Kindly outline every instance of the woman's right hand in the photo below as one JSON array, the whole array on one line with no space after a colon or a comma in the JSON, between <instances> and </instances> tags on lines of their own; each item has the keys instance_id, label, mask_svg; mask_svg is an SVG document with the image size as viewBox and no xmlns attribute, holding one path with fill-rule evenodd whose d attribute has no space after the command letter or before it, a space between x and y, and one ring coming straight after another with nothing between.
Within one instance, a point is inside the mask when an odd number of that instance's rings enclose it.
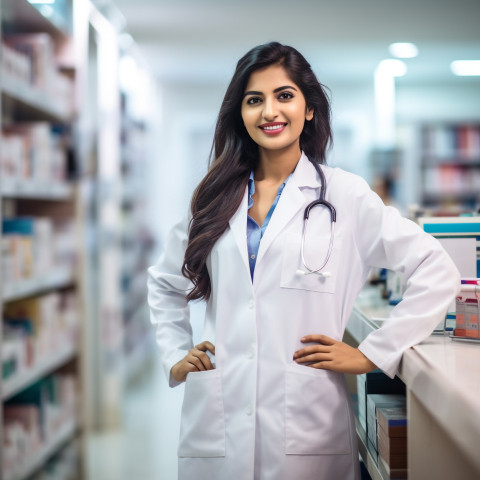
<instances>
[{"instance_id":1,"label":"woman's right hand","mask_svg":"<svg viewBox=\"0 0 480 480\"><path fill-rule=\"evenodd\" d=\"M171 368L171 376L178 382L184 382L188 373L200 371L211 370L215 368L206 352L208 351L215 355L215 347L210 341L203 341L190 350L185 357Z\"/></svg>"}]
</instances>

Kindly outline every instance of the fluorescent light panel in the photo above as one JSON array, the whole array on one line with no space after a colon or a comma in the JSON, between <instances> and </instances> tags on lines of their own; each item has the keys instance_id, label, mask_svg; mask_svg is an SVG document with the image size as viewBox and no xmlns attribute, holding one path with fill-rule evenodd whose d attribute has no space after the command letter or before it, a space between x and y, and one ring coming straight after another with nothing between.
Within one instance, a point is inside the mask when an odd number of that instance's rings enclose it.
<instances>
[{"instance_id":1,"label":"fluorescent light panel","mask_svg":"<svg viewBox=\"0 0 480 480\"><path fill-rule=\"evenodd\" d=\"M393 43L389 46L389 50L392 56L399 58L415 58L418 54L418 49L416 45L412 43L408 42L396 42L398 43Z\"/></svg>"},{"instance_id":2,"label":"fluorescent light panel","mask_svg":"<svg viewBox=\"0 0 480 480\"><path fill-rule=\"evenodd\" d=\"M450 67L453 73L458 76L480 76L480 60L456 60L451 63Z\"/></svg>"},{"instance_id":3,"label":"fluorescent light panel","mask_svg":"<svg viewBox=\"0 0 480 480\"><path fill-rule=\"evenodd\" d=\"M47 5L45 4L51 5L55 3L55 0L28 0L29 3L33 5Z\"/></svg>"},{"instance_id":4,"label":"fluorescent light panel","mask_svg":"<svg viewBox=\"0 0 480 480\"><path fill-rule=\"evenodd\" d=\"M407 66L403 61L396 59L386 59L381 61L377 67L377 70L387 75L394 77L399 77L405 75L407 71Z\"/></svg>"}]
</instances>

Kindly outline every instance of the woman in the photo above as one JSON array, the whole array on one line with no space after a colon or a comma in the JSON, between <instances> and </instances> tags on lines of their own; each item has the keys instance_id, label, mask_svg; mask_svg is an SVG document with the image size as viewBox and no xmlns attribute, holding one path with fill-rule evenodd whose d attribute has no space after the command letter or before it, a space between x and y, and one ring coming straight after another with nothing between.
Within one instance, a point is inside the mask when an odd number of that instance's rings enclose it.
<instances>
[{"instance_id":1,"label":"woman","mask_svg":"<svg viewBox=\"0 0 480 480\"><path fill-rule=\"evenodd\" d=\"M355 427L343 373L365 373L377 367L393 378L403 352L429 335L445 313L459 285L458 272L437 241L381 202L361 178L336 168L325 167L325 151L331 139L329 101L306 60L294 49L275 42L253 48L239 61L221 107L216 128L210 169L193 195L190 218L177 225L171 233L163 256L149 271L149 302L165 369L172 387L186 380L179 445L179 475L180 479L293 480L359 479ZM357 350L341 342L352 308L372 266L401 271L409 282L405 297L381 328L369 335ZM206 300L206 316L202 343L193 346L187 302L194 299ZM302 253L304 207L319 198L322 171L326 179L326 200L336 208L336 228L332 231L332 212L323 205L311 209ZM321 267L320 273L304 274ZM322 164L318 173L313 163Z\"/></svg>"}]
</instances>

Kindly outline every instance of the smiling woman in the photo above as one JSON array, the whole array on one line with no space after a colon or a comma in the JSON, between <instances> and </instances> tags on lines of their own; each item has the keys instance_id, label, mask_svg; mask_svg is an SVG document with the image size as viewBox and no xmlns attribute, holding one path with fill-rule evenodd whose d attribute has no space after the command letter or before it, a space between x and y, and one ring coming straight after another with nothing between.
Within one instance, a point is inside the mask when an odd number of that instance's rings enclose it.
<instances>
[{"instance_id":1,"label":"smiling woman","mask_svg":"<svg viewBox=\"0 0 480 480\"><path fill-rule=\"evenodd\" d=\"M180 480L233 478L237 480L359 480L359 470L353 411L342 373L364 373L378 367L393 378L405 350L428 336L444 315L459 286L458 272L438 242L392 208L387 208L360 177L325 165L325 153L331 139L329 100L305 58L294 48L275 43L257 46L240 59L221 107L216 127L211 167L193 195L190 214L171 231L163 256L149 270L149 302L165 369L171 387L186 381L178 451ZM393 310L390 318L355 349L341 342L353 305L372 266L402 271L408 286L403 301ZM202 342L193 345L188 302L196 298L207 301ZM305 251L312 269L302 262ZM320 272L327 262L329 272ZM308 237L305 227L308 216Z\"/></svg>"},{"instance_id":2,"label":"smiling woman","mask_svg":"<svg viewBox=\"0 0 480 480\"><path fill-rule=\"evenodd\" d=\"M304 127L305 121L310 121L313 117L313 109L307 107L305 98L299 87L294 83L282 65L274 65L252 73L247 84L241 109L242 118L246 129L250 136L259 147L260 156L265 155L269 149L278 150L282 149L294 151L297 156L300 151L299 140Z\"/></svg>"}]
</instances>

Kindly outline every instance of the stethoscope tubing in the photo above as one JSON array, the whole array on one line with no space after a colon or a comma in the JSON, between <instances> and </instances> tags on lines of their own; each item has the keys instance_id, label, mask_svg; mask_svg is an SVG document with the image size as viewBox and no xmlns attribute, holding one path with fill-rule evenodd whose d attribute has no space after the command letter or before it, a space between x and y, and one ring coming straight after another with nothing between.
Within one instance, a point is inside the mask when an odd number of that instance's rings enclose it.
<instances>
[{"instance_id":1,"label":"stethoscope tubing","mask_svg":"<svg viewBox=\"0 0 480 480\"><path fill-rule=\"evenodd\" d=\"M324 173L319 165L313 161L311 162L319 175L321 182L320 194L318 199L310 203L304 210L304 216L301 249L301 256L303 265L307 271L303 274L317 274L322 275L322 270L327 264L331 255L334 239L336 219L336 210L332 204L325 200L327 185ZM330 239L327 253L324 261L320 267L316 269L309 268L306 262L304 250L307 228L310 211L316 206L324 206L330 211L331 221L331 228ZM323 274L327 277L327 271Z\"/></svg>"}]
</instances>

